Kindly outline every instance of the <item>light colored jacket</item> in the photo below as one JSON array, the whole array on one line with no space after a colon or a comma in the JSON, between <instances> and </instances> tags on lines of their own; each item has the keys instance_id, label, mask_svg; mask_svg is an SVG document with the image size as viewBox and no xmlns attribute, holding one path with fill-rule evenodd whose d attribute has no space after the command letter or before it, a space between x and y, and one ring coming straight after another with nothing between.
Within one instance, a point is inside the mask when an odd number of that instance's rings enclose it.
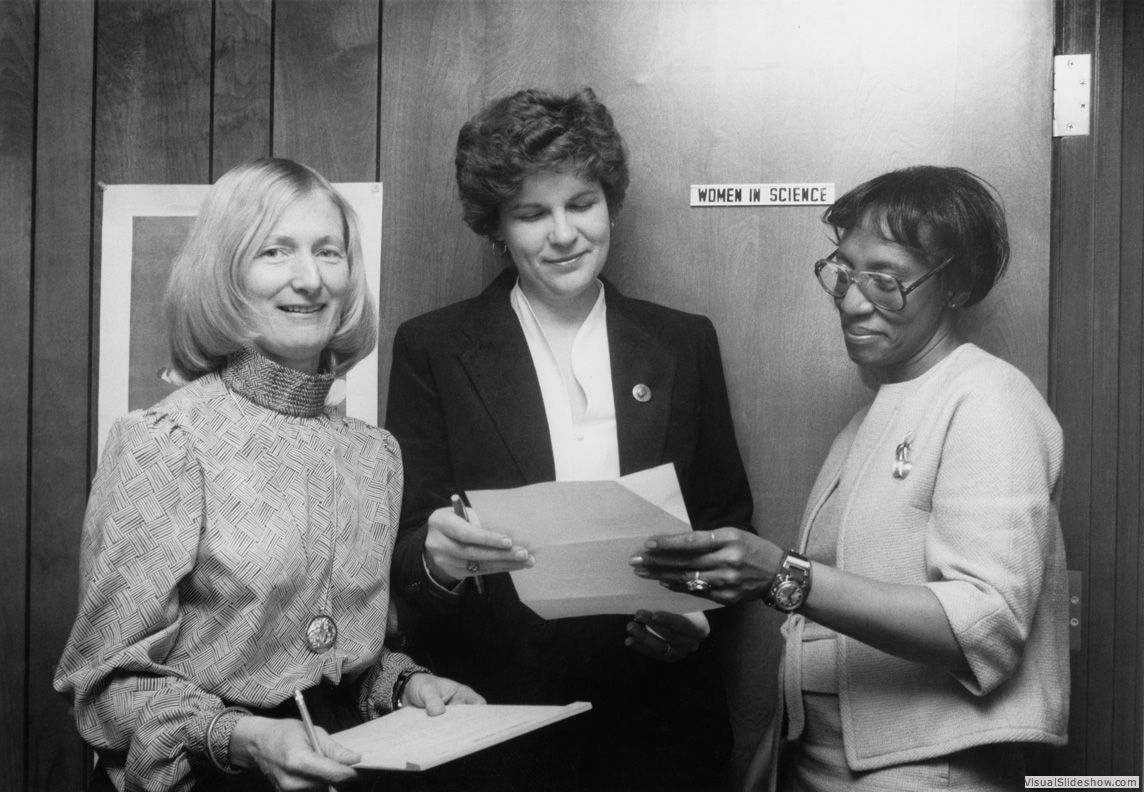
<instances>
[{"instance_id":1,"label":"light colored jacket","mask_svg":"<svg viewBox=\"0 0 1144 792\"><path fill-rule=\"evenodd\" d=\"M973 746L999 742L1066 743L1069 696L1069 654L1065 553L1058 515L1063 446L1061 427L1032 383L1014 367L970 344L964 344L938 365L913 381L883 385L872 404L858 413L836 439L814 485L800 528L800 546L805 547L809 527L831 491L841 502L837 547L838 568L885 582L926 585L939 599L972 673L965 677L893 656L844 636L838 636L838 685L844 745L849 768L862 771L941 756ZM789 641L782 673L789 739L797 739L803 727L797 648L805 618L794 614L783 627ZM911 469L903 479L892 475L897 450L908 441Z\"/></svg>"}]
</instances>

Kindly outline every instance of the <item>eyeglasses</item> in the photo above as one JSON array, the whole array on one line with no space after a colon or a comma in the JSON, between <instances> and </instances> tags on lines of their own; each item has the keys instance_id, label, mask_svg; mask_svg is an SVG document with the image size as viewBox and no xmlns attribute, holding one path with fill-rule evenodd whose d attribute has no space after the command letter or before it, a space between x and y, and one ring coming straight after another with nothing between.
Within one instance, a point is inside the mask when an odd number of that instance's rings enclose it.
<instances>
[{"instance_id":1,"label":"eyeglasses","mask_svg":"<svg viewBox=\"0 0 1144 792\"><path fill-rule=\"evenodd\" d=\"M883 272L873 271L856 272L851 268L835 260L836 252L830 256L815 263L814 272L823 289L835 299L842 299L846 294L851 284L857 285L861 293L874 305L885 310L896 312L904 310L907 295L916 289L952 262L951 257L907 286L895 277Z\"/></svg>"}]
</instances>

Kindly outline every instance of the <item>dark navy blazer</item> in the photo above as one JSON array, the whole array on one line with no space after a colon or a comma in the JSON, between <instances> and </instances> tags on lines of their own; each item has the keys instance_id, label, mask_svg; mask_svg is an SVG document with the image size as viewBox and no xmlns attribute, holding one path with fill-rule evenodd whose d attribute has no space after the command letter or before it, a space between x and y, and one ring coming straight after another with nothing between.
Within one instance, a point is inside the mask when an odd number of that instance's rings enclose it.
<instances>
[{"instance_id":1,"label":"dark navy blazer","mask_svg":"<svg viewBox=\"0 0 1144 792\"><path fill-rule=\"evenodd\" d=\"M438 673L470 684L492 702L557 703L587 699L606 717L609 700L628 702L620 706L627 715L637 696L671 695L670 688L705 690L707 698L722 699L710 645L684 663L670 664L646 659L623 646L628 615L543 621L518 601L509 574L488 575L483 596L467 582L460 597L443 597L426 579L421 561L429 513L449 504L450 495L473 489L504 488L555 480L554 461L542 396L528 345L508 298L517 274L510 267L479 295L402 323L395 338L385 427L400 441L405 479L401 525L393 559L391 591L400 599L403 615L414 612L410 651ZM625 297L605 281L608 333L622 475L670 462L674 463L694 530L707 530L729 525L750 530L753 502L734 434L718 343L713 324L704 317ZM637 385L650 390L650 399L636 399ZM653 703L647 716L665 722Z\"/></svg>"}]
</instances>

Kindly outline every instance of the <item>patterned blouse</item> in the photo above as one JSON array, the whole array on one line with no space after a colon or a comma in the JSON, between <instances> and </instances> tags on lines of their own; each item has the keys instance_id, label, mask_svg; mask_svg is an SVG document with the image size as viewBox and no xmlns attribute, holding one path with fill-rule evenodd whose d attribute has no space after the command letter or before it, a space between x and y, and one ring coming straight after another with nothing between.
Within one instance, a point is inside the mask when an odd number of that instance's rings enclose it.
<instances>
[{"instance_id":1,"label":"patterned blouse","mask_svg":"<svg viewBox=\"0 0 1144 792\"><path fill-rule=\"evenodd\" d=\"M354 684L363 718L389 712L394 683L411 659L383 648L387 620L390 559L401 505L402 471L397 442L383 430L324 407L332 376L308 376L246 351L233 356L222 371L199 378L148 410L134 411L114 424L92 488L82 533L80 609L55 675L54 687L73 701L78 728L119 789L189 789L212 772L206 751L207 727L226 705L268 709L321 682ZM306 626L320 613L331 615L339 631L333 648L315 653L307 643Z\"/></svg>"}]
</instances>

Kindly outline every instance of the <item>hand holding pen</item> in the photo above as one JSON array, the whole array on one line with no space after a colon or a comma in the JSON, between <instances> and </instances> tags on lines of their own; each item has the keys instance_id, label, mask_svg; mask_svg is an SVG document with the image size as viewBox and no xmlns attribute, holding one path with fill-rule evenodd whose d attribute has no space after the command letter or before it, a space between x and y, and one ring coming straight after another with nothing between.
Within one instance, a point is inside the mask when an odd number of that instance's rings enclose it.
<instances>
[{"instance_id":1,"label":"hand holding pen","mask_svg":"<svg viewBox=\"0 0 1144 792\"><path fill-rule=\"evenodd\" d=\"M466 570L472 574L478 593L484 595L484 584L481 576L480 563L476 560L469 560L466 565ZM453 494L451 497L451 505L455 515L468 522L465 507L459 495Z\"/></svg>"},{"instance_id":2,"label":"hand holding pen","mask_svg":"<svg viewBox=\"0 0 1144 792\"><path fill-rule=\"evenodd\" d=\"M430 515L426 537L424 557L426 567L434 581L446 587L454 588L459 581L468 577L475 577L478 591L483 593L482 575L523 569L533 566L534 560L526 548L514 545L510 537L481 527L479 520L473 510L466 510L459 496L453 494L450 507L437 510Z\"/></svg>"},{"instance_id":3,"label":"hand holding pen","mask_svg":"<svg viewBox=\"0 0 1144 792\"><path fill-rule=\"evenodd\" d=\"M325 753L322 749L320 742L302 692L299 690L295 690L294 696L297 707L299 711L309 744L314 753L323 758L327 758ZM332 784L327 786L327 792L338 792ZM361 760L358 755L356 760Z\"/></svg>"},{"instance_id":4,"label":"hand holding pen","mask_svg":"<svg viewBox=\"0 0 1144 792\"><path fill-rule=\"evenodd\" d=\"M267 778L276 789L312 788L316 782L332 786L356 779L359 775L353 766L362 759L360 755L327 737L322 741L319 730L315 729L301 693L296 691L295 698L301 719L264 717L256 715L242 717L236 722L230 740L230 763L234 768L255 769Z\"/></svg>"}]
</instances>

